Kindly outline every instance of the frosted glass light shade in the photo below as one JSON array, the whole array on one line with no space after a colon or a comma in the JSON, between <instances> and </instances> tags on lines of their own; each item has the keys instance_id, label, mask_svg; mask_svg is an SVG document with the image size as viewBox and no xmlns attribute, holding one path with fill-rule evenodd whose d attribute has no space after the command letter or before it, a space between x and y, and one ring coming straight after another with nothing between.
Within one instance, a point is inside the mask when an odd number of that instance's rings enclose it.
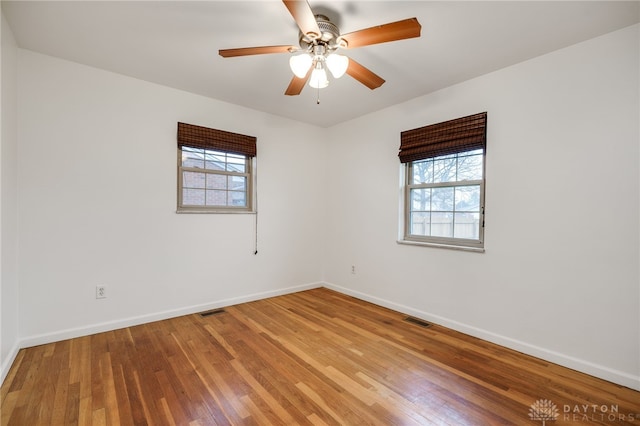
<instances>
[{"instance_id":1,"label":"frosted glass light shade","mask_svg":"<svg viewBox=\"0 0 640 426\"><path fill-rule=\"evenodd\" d=\"M333 53L327 56L326 60L326 64L334 78L339 78L344 75L348 67L349 63L349 57Z\"/></svg>"},{"instance_id":2,"label":"frosted glass light shade","mask_svg":"<svg viewBox=\"0 0 640 426\"><path fill-rule=\"evenodd\" d=\"M329 83L327 77L326 71L322 68L316 68L312 71L309 83L310 87L315 88L323 88L327 87Z\"/></svg>"},{"instance_id":3,"label":"frosted glass light shade","mask_svg":"<svg viewBox=\"0 0 640 426\"><path fill-rule=\"evenodd\" d=\"M304 53L300 55L292 56L289 61L292 72L299 78L304 78L307 74L308 71L312 64L312 58L308 53Z\"/></svg>"}]
</instances>

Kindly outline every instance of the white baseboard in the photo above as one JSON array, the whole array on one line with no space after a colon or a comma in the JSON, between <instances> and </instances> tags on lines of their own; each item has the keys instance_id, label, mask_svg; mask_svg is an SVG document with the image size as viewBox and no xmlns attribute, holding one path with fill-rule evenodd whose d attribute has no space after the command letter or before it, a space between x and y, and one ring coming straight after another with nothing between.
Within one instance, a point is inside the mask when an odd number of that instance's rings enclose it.
<instances>
[{"instance_id":1,"label":"white baseboard","mask_svg":"<svg viewBox=\"0 0 640 426\"><path fill-rule=\"evenodd\" d=\"M566 367L624 386L640 391L640 376L636 376L604 366L517 340L443 317L425 312L400 304L329 283L324 283L324 287L366 301L415 317L494 343L565 367Z\"/></svg>"},{"instance_id":2,"label":"white baseboard","mask_svg":"<svg viewBox=\"0 0 640 426\"><path fill-rule=\"evenodd\" d=\"M25 348L89 335L128 327L147 323L224 307L257 300L298 292L315 288L322 287L324 283L312 283L302 285L279 289L226 299L155 313L111 321L70 329L37 335L24 337L19 342L19 348Z\"/></svg>"},{"instance_id":3,"label":"white baseboard","mask_svg":"<svg viewBox=\"0 0 640 426\"><path fill-rule=\"evenodd\" d=\"M0 366L0 385L2 385L9 371L15 360L20 349L20 342L16 342Z\"/></svg>"}]
</instances>

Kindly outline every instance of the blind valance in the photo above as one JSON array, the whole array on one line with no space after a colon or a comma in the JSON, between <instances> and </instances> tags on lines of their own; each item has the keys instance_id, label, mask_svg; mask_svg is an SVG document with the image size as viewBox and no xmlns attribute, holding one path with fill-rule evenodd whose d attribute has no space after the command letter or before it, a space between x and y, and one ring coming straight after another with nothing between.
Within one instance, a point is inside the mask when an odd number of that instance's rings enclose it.
<instances>
[{"instance_id":1,"label":"blind valance","mask_svg":"<svg viewBox=\"0 0 640 426\"><path fill-rule=\"evenodd\" d=\"M256 137L250 136L209 128L178 122L177 139L178 148L185 146L195 148L218 150L252 157L256 156Z\"/></svg>"},{"instance_id":2,"label":"blind valance","mask_svg":"<svg viewBox=\"0 0 640 426\"><path fill-rule=\"evenodd\" d=\"M476 114L402 132L399 156L400 162L405 163L443 155L447 155L472 150L486 148L486 130L487 112Z\"/></svg>"}]
</instances>

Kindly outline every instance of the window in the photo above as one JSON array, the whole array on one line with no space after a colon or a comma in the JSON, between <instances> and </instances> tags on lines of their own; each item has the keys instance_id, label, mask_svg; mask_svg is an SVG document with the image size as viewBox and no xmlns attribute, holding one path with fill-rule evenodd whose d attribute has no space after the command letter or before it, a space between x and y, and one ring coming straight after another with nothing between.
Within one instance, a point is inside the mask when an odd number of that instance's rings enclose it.
<instances>
[{"instance_id":1,"label":"window","mask_svg":"<svg viewBox=\"0 0 640 426\"><path fill-rule=\"evenodd\" d=\"M249 207L247 193L250 186L250 179L251 161L246 156L205 149L194 148L183 146L181 152L181 170L180 177L182 194L180 208L240 208L245 209Z\"/></svg>"},{"instance_id":2,"label":"window","mask_svg":"<svg viewBox=\"0 0 640 426\"><path fill-rule=\"evenodd\" d=\"M482 249L484 237L484 170L486 143L486 112L401 133L401 140L400 158L403 164L403 216L401 222L401 242L459 248Z\"/></svg>"},{"instance_id":3,"label":"window","mask_svg":"<svg viewBox=\"0 0 640 426\"><path fill-rule=\"evenodd\" d=\"M178 122L178 212L254 212L254 200L255 138Z\"/></svg>"},{"instance_id":4,"label":"window","mask_svg":"<svg viewBox=\"0 0 640 426\"><path fill-rule=\"evenodd\" d=\"M457 154L437 157L430 159L411 162L407 166L409 177L406 194L407 214L407 238L414 238L418 240L440 239L447 243L449 239L477 241L481 240L481 223L483 199L483 153L481 149Z\"/></svg>"}]
</instances>

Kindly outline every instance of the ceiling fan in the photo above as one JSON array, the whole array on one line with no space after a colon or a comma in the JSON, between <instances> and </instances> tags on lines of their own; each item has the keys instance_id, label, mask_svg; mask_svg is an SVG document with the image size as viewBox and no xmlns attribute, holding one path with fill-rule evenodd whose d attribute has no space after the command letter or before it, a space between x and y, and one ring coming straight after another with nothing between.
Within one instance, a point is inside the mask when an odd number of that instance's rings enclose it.
<instances>
[{"instance_id":1,"label":"ceiling fan","mask_svg":"<svg viewBox=\"0 0 640 426\"><path fill-rule=\"evenodd\" d=\"M381 86L386 81L367 68L346 56L335 53L338 49L349 49L387 42L420 37L421 26L415 17L340 35L339 28L324 15L315 14L306 0L282 0L291 14L300 30L299 35L299 47L292 45L285 45L224 49L218 51L223 58L242 56L278 53L300 53L290 58L290 66L294 75L284 94L292 96L299 95L308 80L311 87L319 89L326 87L329 83L326 70L328 69L335 79L346 73L372 90Z\"/></svg>"}]
</instances>

